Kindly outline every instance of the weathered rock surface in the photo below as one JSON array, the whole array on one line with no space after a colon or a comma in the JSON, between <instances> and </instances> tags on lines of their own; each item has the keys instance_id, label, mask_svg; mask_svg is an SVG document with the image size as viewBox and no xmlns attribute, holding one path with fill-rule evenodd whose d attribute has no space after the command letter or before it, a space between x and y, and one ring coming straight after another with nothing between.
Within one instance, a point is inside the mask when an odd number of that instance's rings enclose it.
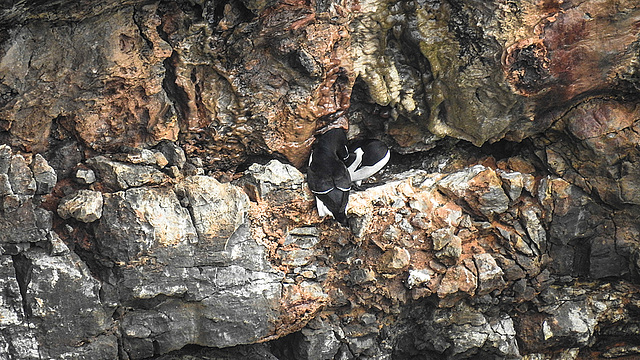
<instances>
[{"instance_id":1,"label":"weathered rock surface","mask_svg":"<svg viewBox=\"0 0 640 360\"><path fill-rule=\"evenodd\" d=\"M500 359L574 359L632 357L639 355L640 207L638 161L638 55L640 6L632 0L570 1L334 1L81 1L56 0L0 3L0 359L207 359L214 358L283 359L493 358ZM348 128L350 138L381 138L394 150L389 168L350 195L348 228L318 217L302 172L315 134L336 125Z\"/></svg>"},{"instance_id":2,"label":"weathered rock surface","mask_svg":"<svg viewBox=\"0 0 640 360\"><path fill-rule=\"evenodd\" d=\"M1 353L4 358L29 359L56 358L101 359L115 359L118 353L118 341L113 331L114 321L105 310L100 297L101 282L94 278L86 264L64 244L52 229L51 213L38 206L40 202L36 195L47 195L55 182L55 173L42 157L36 156L30 168L24 157L7 152L7 147L2 147L1 151L10 161L6 174L11 185L9 194L5 194L3 199L4 209L0 213L1 234L0 243L2 270L2 282L0 334ZM6 207L7 201L13 197L18 197L17 207Z\"/></svg>"},{"instance_id":3,"label":"weathered rock surface","mask_svg":"<svg viewBox=\"0 0 640 360\"><path fill-rule=\"evenodd\" d=\"M58 215L64 219L68 219L72 217L82 222L89 223L97 220L102 216L103 198L102 193L89 190L80 190L80 191L62 199L57 209Z\"/></svg>"},{"instance_id":4,"label":"weathered rock surface","mask_svg":"<svg viewBox=\"0 0 640 360\"><path fill-rule=\"evenodd\" d=\"M22 195L22 207L1 213L7 227L14 212L31 216L36 227L25 236L13 230L3 242L4 262L13 264L5 282L8 295L2 301L7 327L24 342L9 353L31 359L41 355L112 359L118 351L133 360L175 352L190 344L212 347L228 347L279 338L270 351L282 358L320 359L428 354L449 358L480 356L514 358L543 351L547 343L560 350L567 345L580 349L600 344L611 351L633 351L600 339L596 329L607 328L610 336L626 336L621 324L632 324L638 289L625 281L628 303L608 297L605 282L585 288L574 282L571 292L564 284L579 275L596 279L627 274L636 244L628 241L634 228L622 227L616 232L597 231L599 227L630 217L628 212L608 213L580 188L556 177L512 171L518 162L509 160L492 165L476 165L445 173L416 171L395 175L384 183L353 193L347 210L355 232L318 217L300 171L276 161L250 168L237 184L221 183L209 176L178 176L156 184L130 187L110 193L82 189L60 200L57 213L82 221L63 229L56 227L67 243L85 249L80 252L95 273L53 233L50 213L33 205L37 194ZM8 153L16 171L6 171L15 184L30 184L32 173L25 159ZM119 157L127 162L103 161L147 177L160 171L134 157ZM90 221L87 197L102 197L102 217ZM113 173L98 171L94 189L113 188ZM261 195L251 202L240 186L253 185ZM524 181L514 196L515 179L536 178L534 185ZM71 302L60 300L70 290L79 292ZM588 298L571 296L577 291L590 294ZM623 316L615 315L614 308L622 306ZM5 342L18 341L5 335ZM28 324L40 324L35 331Z\"/></svg>"}]
</instances>

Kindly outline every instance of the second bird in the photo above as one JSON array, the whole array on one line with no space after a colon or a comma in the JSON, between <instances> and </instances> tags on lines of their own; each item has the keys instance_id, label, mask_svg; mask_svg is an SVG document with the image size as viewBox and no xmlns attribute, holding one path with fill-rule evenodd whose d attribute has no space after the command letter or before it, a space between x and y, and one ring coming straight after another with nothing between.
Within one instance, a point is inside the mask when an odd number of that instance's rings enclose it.
<instances>
[{"instance_id":1,"label":"second bird","mask_svg":"<svg viewBox=\"0 0 640 360\"><path fill-rule=\"evenodd\" d=\"M355 182L357 186L361 185L362 180L366 179L381 170L389 161L390 155L388 148L381 140L369 139L367 140L360 140L355 142L349 146L349 157L345 162L351 177L351 181Z\"/></svg>"}]
</instances>

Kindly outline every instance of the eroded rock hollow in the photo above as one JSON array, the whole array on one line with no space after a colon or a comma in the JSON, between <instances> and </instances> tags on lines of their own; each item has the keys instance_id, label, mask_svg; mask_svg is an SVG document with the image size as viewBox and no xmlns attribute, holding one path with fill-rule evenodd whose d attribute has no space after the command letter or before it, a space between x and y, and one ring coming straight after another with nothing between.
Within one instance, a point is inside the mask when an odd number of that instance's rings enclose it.
<instances>
[{"instance_id":1,"label":"eroded rock hollow","mask_svg":"<svg viewBox=\"0 0 640 360\"><path fill-rule=\"evenodd\" d=\"M640 4L630 0L527 0L523 1L429 0L300 0L80 1L5 1L0 7L0 359L468 359L555 359L634 358L640 355L640 76ZM306 164L316 135L337 126L348 130L348 139L377 138L392 149L391 161L383 171L352 190L347 208L348 227L318 215L306 181Z\"/></svg>"}]
</instances>

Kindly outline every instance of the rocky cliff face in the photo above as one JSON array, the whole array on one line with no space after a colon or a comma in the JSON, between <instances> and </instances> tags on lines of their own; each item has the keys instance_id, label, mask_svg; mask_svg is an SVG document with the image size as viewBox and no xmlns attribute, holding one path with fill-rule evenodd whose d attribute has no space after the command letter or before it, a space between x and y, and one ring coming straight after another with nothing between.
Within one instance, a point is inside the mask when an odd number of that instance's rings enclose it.
<instances>
[{"instance_id":1,"label":"rocky cliff face","mask_svg":"<svg viewBox=\"0 0 640 360\"><path fill-rule=\"evenodd\" d=\"M639 355L640 177L638 169L638 60L640 9L634 1L333 1L73 1L69 0L0 3L0 354L6 359L187 359L234 358L265 359L463 359L467 358L528 359L632 358ZM317 216L313 197L305 183L305 164L315 133L331 127L348 127L350 138L373 137L384 140L393 150L390 166L350 194L348 228Z\"/></svg>"}]
</instances>

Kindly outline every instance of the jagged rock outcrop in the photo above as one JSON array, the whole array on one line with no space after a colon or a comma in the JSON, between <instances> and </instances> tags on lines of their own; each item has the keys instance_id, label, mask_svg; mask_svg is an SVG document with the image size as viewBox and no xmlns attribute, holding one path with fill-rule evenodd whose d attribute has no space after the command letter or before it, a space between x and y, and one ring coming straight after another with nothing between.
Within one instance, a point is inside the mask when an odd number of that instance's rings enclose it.
<instances>
[{"instance_id":1,"label":"jagged rock outcrop","mask_svg":"<svg viewBox=\"0 0 640 360\"><path fill-rule=\"evenodd\" d=\"M19 154L14 153L5 145L1 145L0 171L8 183L2 197L2 210L0 214L0 256L3 268L0 324L1 352L3 357L21 359L62 358L97 359L113 359L117 357L118 347L113 321L106 311L100 298L101 282L94 278L86 264L66 245L52 229L52 213L39 206L55 184L55 172L40 155L29 161Z\"/></svg>"},{"instance_id":2,"label":"jagged rock outcrop","mask_svg":"<svg viewBox=\"0 0 640 360\"><path fill-rule=\"evenodd\" d=\"M541 132L567 116L566 109L577 104L591 110L604 100L619 112L632 105L636 92L637 28L638 7L633 1L542 2L533 0L514 3L463 1L401 2L370 0L357 3L339 1L283 2L202 1L183 6L170 2L130 2L75 6L59 0L61 10L67 8L71 13L52 13L52 6L39 4L2 9L4 43L1 54L2 98L0 105L6 141L34 153L50 149L49 138L64 140L75 137L88 148L103 152L115 152L119 146L152 146L163 140L182 140L188 153L202 158L208 168L225 169L239 165L249 156L279 152L299 167L308 153L314 132L325 125L353 123L353 133L383 133L401 153L432 148L440 136L452 136L480 144L505 138L518 141ZM358 97L351 108L352 91ZM599 45L604 36L608 46Z\"/></svg>"},{"instance_id":3,"label":"jagged rock outcrop","mask_svg":"<svg viewBox=\"0 0 640 360\"><path fill-rule=\"evenodd\" d=\"M633 357L639 352L640 201L638 195L638 54L640 7L631 0L573 1L336 1L227 0L223 1L54 1L0 3L0 357L11 359L184 359L222 357L257 359L379 359L430 358L565 359ZM384 140L394 153L388 169L350 194L348 228L318 216L303 173L315 133L337 126L348 128L349 139L372 137Z\"/></svg>"}]
</instances>

